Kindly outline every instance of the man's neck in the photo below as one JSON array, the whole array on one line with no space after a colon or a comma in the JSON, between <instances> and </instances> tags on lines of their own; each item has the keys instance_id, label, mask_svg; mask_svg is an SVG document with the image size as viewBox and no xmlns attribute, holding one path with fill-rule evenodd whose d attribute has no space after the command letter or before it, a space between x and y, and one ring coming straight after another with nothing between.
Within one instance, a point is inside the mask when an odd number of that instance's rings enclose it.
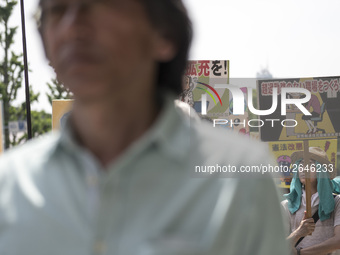
<instances>
[{"instance_id":1,"label":"man's neck","mask_svg":"<svg viewBox=\"0 0 340 255\"><path fill-rule=\"evenodd\" d=\"M311 189L311 193L312 195L316 193L317 193L317 187L313 187L312 185Z\"/></svg>"},{"instance_id":2,"label":"man's neck","mask_svg":"<svg viewBox=\"0 0 340 255\"><path fill-rule=\"evenodd\" d=\"M318 192L317 190L317 186L311 185L311 195L312 195ZM304 191L306 187L304 184Z\"/></svg>"},{"instance_id":3,"label":"man's neck","mask_svg":"<svg viewBox=\"0 0 340 255\"><path fill-rule=\"evenodd\" d=\"M156 104L155 100L147 99L142 102L123 99L119 100L113 100L110 102L101 101L89 103L83 103L75 101L71 119L75 132L76 138L80 144L88 149L94 154L104 167L111 163L127 149L130 145L144 134L150 127L158 115L159 110Z\"/></svg>"}]
</instances>

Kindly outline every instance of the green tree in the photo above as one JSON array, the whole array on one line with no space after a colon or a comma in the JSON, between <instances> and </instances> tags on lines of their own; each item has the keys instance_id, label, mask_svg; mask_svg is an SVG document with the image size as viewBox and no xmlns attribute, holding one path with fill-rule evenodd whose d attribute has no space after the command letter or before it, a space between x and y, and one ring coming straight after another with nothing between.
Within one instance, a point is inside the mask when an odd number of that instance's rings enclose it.
<instances>
[{"instance_id":1,"label":"green tree","mask_svg":"<svg viewBox=\"0 0 340 255\"><path fill-rule=\"evenodd\" d=\"M49 87L49 92L47 93L46 94L51 105L52 105L52 100L57 99L72 99L73 97L72 93L61 83L55 78L54 78L51 80L52 81L47 83L48 89Z\"/></svg>"},{"instance_id":2,"label":"green tree","mask_svg":"<svg viewBox=\"0 0 340 255\"><path fill-rule=\"evenodd\" d=\"M51 114L47 113L44 111L36 111L32 110L31 112L32 126L32 137L36 137L51 131L51 127L52 119ZM13 121L22 120L26 120L26 109L22 110L24 109L22 108L26 106L14 107L11 106L10 110L11 114L11 116L10 120L15 120ZM15 146L24 142L27 141L28 137L27 132L26 132L22 134L12 134L12 136L10 140L10 146ZM16 118L16 116L23 116L20 118Z\"/></svg>"},{"instance_id":3,"label":"green tree","mask_svg":"<svg viewBox=\"0 0 340 255\"><path fill-rule=\"evenodd\" d=\"M31 110L32 133L32 137L36 137L45 133L49 132L51 129L51 124L52 120L51 118L51 114L47 113L44 111L37 111ZM27 117L26 110L26 106L25 102L18 107L10 106L9 113L10 111L10 116L9 121L25 121ZM19 144L25 142L28 138L27 132L19 134L12 134L10 141L10 146L14 146ZM40 93L34 94L32 87L30 87L30 96L31 102L38 102L39 97Z\"/></svg>"},{"instance_id":4,"label":"green tree","mask_svg":"<svg viewBox=\"0 0 340 255\"><path fill-rule=\"evenodd\" d=\"M11 27L9 24L9 20L18 1L10 0L2 0L0 3L0 55L0 99L3 103L4 121L4 131L5 149L27 140L27 133L23 134L10 134L8 127L9 121L26 121L27 117L25 103L22 103L20 106L16 107L12 105L13 101L16 99L18 91L22 86L23 80L24 68L22 54L16 54L12 49L14 42L14 38L17 31L17 27ZM51 130L51 115L46 113L43 111L31 111L32 125L32 135L35 137ZM31 102L37 101L40 93L34 94L31 86L30 90Z\"/></svg>"},{"instance_id":5,"label":"green tree","mask_svg":"<svg viewBox=\"0 0 340 255\"><path fill-rule=\"evenodd\" d=\"M18 4L16 1L6 0L2 2L2 6L0 3L0 44L2 52L0 54L4 58L0 60L0 98L3 102L4 114L4 124L5 128L4 133L5 137L5 148L8 148L10 145L10 139L8 127L8 123L10 118L10 113L11 103L17 96L18 89L21 87L24 68L22 61L22 54L17 54L11 51L14 41L14 37L17 31L17 27L9 27L9 19L13 12L14 7Z\"/></svg>"}]
</instances>

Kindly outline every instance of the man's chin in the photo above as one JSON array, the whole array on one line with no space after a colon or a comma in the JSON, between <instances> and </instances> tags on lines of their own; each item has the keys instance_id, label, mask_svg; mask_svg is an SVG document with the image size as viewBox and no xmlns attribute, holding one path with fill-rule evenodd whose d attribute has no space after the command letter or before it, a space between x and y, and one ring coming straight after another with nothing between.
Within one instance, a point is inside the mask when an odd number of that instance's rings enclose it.
<instances>
[{"instance_id":1,"label":"man's chin","mask_svg":"<svg viewBox=\"0 0 340 255\"><path fill-rule=\"evenodd\" d=\"M102 90L103 90L107 89L107 85L106 85L99 79L95 78L92 76L85 74L81 75L83 76L70 76L66 79L63 80L65 80L64 84L75 96L80 95L78 96L83 95L85 96L90 95L94 95L98 94Z\"/></svg>"},{"instance_id":2,"label":"man's chin","mask_svg":"<svg viewBox=\"0 0 340 255\"><path fill-rule=\"evenodd\" d=\"M98 103L109 100L111 101L115 99L112 97L112 93L106 89L102 88L99 86L88 86L88 84L87 84L83 86L78 88L74 88L70 89L73 94L76 101L88 104L89 103Z\"/></svg>"},{"instance_id":3,"label":"man's chin","mask_svg":"<svg viewBox=\"0 0 340 255\"><path fill-rule=\"evenodd\" d=\"M94 104L102 103L104 101L102 96L100 96L93 94L83 94L85 93L78 95L74 97L74 100L83 105L87 105Z\"/></svg>"}]
</instances>

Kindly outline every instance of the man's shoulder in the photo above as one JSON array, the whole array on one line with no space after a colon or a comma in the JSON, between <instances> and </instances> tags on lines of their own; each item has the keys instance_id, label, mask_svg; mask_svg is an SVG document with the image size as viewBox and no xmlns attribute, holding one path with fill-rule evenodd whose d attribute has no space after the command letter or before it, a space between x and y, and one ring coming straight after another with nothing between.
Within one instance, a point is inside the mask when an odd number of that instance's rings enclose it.
<instances>
[{"instance_id":1,"label":"man's shoulder","mask_svg":"<svg viewBox=\"0 0 340 255\"><path fill-rule=\"evenodd\" d=\"M47 158L49 154L53 151L59 138L59 133L50 133L38 138L33 139L25 143L26 144L19 145L13 148L9 149L3 153L0 158L0 173L7 170L22 169L26 169L30 166L41 162Z\"/></svg>"},{"instance_id":2,"label":"man's shoulder","mask_svg":"<svg viewBox=\"0 0 340 255\"><path fill-rule=\"evenodd\" d=\"M284 209L288 210L288 200L286 199L282 201L281 204Z\"/></svg>"},{"instance_id":3,"label":"man's shoulder","mask_svg":"<svg viewBox=\"0 0 340 255\"><path fill-rule=\"evenodd\" d=\"M229 161L247 163L251 164L256 163L261 163L261 161L273 163L272 156L269 151L269 147L265 144L250 138L249 136L241 135L235 132L221 128L216 128L212 127L212 124L204 121L194 124L194 131L195 135L193 135L192 143L195 150L199 150L203 151L207 153L213 153L216 157L218 156L223 157L229 160Z\"/></svg>"}]
</instances>

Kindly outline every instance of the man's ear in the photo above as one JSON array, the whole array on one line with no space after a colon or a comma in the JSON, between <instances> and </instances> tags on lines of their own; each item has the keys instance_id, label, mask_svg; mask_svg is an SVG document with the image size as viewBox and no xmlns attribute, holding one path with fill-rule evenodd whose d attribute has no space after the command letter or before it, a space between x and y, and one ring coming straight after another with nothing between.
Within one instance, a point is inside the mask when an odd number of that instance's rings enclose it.
<instances>
[{"instance_id":1,"label":"man's ear","mask_svg":"<svg viewBox=\"0 0 340 255\"><path fill-rule=\"evenodd\" d=\"M168 62L172 60L176 55L177 51L177 47L175 45L171 40L166 38L160 34L158 32L156 36L155 34L155 40L154 55L156 60L160 62Z\"/></svg>"}]
</instances>

